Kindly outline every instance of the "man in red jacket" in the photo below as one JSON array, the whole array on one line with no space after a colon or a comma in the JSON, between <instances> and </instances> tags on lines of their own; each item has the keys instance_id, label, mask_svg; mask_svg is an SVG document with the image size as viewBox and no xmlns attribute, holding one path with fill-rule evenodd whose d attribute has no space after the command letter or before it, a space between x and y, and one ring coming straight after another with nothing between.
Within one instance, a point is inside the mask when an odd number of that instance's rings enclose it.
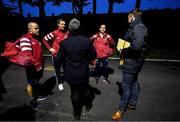
<instances>
[{"instance_id":1,"label":"man in red jacket","mask_svg":"<svg viewBox=\"0 0 180 122\"><path fill-rule=\"evenodd\" d=\"M43 68L42 55L41 44L36 38L36 36L39 36L39 28L38 24L34 22L30 22L29 24L28 22L28 33L24 35L20 38L20 45L19 43L22 53L23 53L31 58L30 62L28 63L32 64L26 67L25 66L26 71L27 81L28 82L27 87L27 91L30 101L30 103L33 109L37 110L38 109L38 105L37 100L38 102L38 98L39 92L38 94L39 87L38 89L39 83L39 81L43 74Z\"/></svg>"},{"instance_id":2,"label":"man in red jacket","mask_svg":"<svg viewBox=\"0 0 180 122\"><path fill-rule=\"evenodd\" d=\"M52 59L55 70L55 74L57 82L58 82L58 86L59 90L63 90L62 80L61 71L60 73L61 69L61 65L57 60L57 53L60 47L60 44L59 43L63 40L68 37L69 33L69 32L65 30L66 23L64 19L58 19L57 23L58 27L57 29L44 36L43 41L43 42L46 47L50 52L52 55ZM50 42L52 42L52 45L50 45Z\"/></svg>"},{"instance_id":3,"label":"man in red jacket","mask_svg":"<svg viewBox=\"0 0 180 122\"><path fill-rule=\"evenodd\" d=\"M108 57L112 55L113 53L114 41L112 37L110 36L112 35L107 34L106 31L106 26L105 24L101 24L99 28L99 32L94 35L90 38L93 43L94 48L95 47L97 54L97 56L95 64L95 74L97 75L96 78L96 83L98 83L100 75L100 65L102 61L103 69L103 77L104 75L103 82L104 82L108 84L111 83L108 80L108 70L107 72L108 64Z\"/></svg>"}]
</instances>

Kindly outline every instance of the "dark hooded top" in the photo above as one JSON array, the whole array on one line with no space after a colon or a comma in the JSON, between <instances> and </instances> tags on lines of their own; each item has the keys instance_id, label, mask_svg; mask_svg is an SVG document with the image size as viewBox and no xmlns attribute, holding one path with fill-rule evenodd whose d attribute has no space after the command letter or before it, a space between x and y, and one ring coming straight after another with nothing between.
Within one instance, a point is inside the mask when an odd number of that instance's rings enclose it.
<instances>
[{"instance_id":1,"label":"dark hooded top","mask_svg":"<svg viewBox=\"0 0 180 122\"><path fill-rule=\"evenodd\" d=\"M60 62L64 62L65 64L65 80L70 84L80 84L89 82L89 65L90 61L95 59L96 57L96 52L94 48L91 43L89 38L82 36L75 32L72 32L70 36L62 42L60 47L61 47L58 53L58 58Z\"/></svg>"}]
</instances>

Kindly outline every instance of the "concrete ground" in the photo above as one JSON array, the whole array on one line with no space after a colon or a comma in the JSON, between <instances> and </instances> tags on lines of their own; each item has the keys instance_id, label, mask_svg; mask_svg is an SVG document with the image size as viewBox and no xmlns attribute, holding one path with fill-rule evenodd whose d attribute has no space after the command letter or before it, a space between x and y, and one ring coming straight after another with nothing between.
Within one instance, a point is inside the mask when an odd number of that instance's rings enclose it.
<instances>
[{"instance_id":1,"label":"concrete ground","mask_svg":"<svg viewBox=\"0 0 180 122\"><path fill-rule=\"evenodd\" d=\"M24 69L20 67L15 65L11 65L6 72L2 75L2 80L6 89L7 93L2 94L2 99L0 102L0 120L10 120L39 121L69 121L74 120L72 113L72 107L70 99L70 90L68 84L64 83L64 91L59 91L55 82L53 69L50 58L45 58L45 68L44 75L40 82L46 90L45 90L48 95L47 99L39 102L40 108L39 110L35 112L30 108L28 99L27 94L25 90L26 84L26 78ZM154 62L146 62L139 76L140 90L139 98L137 108L135 111L131 110L132 111L128 110L121 120L129 121L169 121L180 120L180 99L179 95L180 91L180 63ZM122 76L122 72L118 68L118 60L111 60L109 64L109 69L110 73L109 78L112 84L106 84L100 80L98 84L96 84L94 78L90 76L90 84L94 89L95 97L93 101L93 108L88 112L86 112L84 107L81 120L88 121L112 121L111 116L117 109L120 97L118 92L120 89L119 85L117 85L121 83Z\"/></svg>"}]
</instances>

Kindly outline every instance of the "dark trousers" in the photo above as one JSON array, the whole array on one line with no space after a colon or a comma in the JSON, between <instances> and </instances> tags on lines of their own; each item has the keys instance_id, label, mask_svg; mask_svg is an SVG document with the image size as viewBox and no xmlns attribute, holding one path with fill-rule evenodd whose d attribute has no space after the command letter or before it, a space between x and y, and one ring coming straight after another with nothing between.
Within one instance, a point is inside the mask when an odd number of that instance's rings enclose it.
<instances>
[{"instance_id":1,"label":"dark trousers","mask_svg":"<svg viewBox=\"0 0 180 122\"><path fill-rule=\"evenodd\" d=\"M39 81L43 74L43 69L39 71L35 71L37 70L33 67L28 67L27 69L26 67L26 72L27 80L28 84L32 86L32 91L34 99L37 99L39 94L39 88L40 90L39 85Z\"/></svg>"},{"instance_id":2,"label":"dark trousers","mask_svg":"<svg viewBox=\"0 0 180 122\"><path fill-rule=\"evenodd\" d=\"M56 82L57 80L58 84L63 83L63 76L61 74L61 70L62 64L58 61L56 57L52 56L52 61L54 66L55 72Z\"/></svg>"},{"instance_id":3,"label":"dark trousers","mask_svg":"<svg viewBox=\"0 0 180 122\"><path fill-rule=\"evenodd\" d=\"M71 91L71 96L70 96L73 108L73 111L75 115L80 116L81 114L82 109L83 105L88 106L92 104L92 99L90 89L90 87L88 83L84 84L69 84Z\"/></svg>"},{"instance_id":4,"label":"dark trousers","mask_svg":"<svg viewBox=\"0 0 180 122\"><path fill-rule=\"evenodd\" d=\"M135 106L136 106L139 92L138 76L138 74L129 73L127 72L123 72L123 80L122 85L123 93L120 100L119 107L120 111L124 112L126 109L128 104Z\"/></svg>"},{"instance_id":5,"label":"dark trousers","mask_svg":"<svg viewBox=\"0 0 180 122\"><path fill-rule=\"evenodd\" d=\"M96 59L95 75L96 73L97 77L100 77L101 75L101 62L102 64L102 72L105 79L108 79L108 57L104 58L100 58Z\"/></svg>"}]
</instances>

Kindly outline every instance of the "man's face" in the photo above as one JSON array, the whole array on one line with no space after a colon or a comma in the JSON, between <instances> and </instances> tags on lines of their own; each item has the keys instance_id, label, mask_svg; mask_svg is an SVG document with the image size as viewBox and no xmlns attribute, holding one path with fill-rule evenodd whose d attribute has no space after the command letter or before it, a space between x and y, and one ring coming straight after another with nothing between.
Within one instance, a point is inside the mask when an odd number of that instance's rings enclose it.
<instances>
[{"instance_id":1,"label":"man's face","mask_svg":"<svg viewBox=\"0 0 180 122\"><path fill-rule=\"evenodd\" d=\"M135 19L134 15L133 14L129 14L128 17L128 23L130 23L134 21Z\"/></svg>"},{"instance_id":2,"label":"man's face","mask_svg":"<svg viewBox=\"0 0 180 122\"><path fill-rule=\"evenodd\" d=\"M101 25L99 29L99 30L101 33L105 33L106 30L106 26L105 25Z\"/></svg>"},{"instance_id":3,"label":"man's face","mask_svg":"<svg viewBox=\"0 0 180 122\"><path fill-rule=\"evenodd\" d=\"M66 25L65 21L60 21L58 25L59 29L61 30L65 30Z\"/></svg>"},{"instance_id":4,"label":"man's face","mask_svg":"<svg viewBox=\"0 0 180 122\"><path fill-rule=\"evenodd\" d=\"M39 26L35 23L34 22L31 26L30 32L34 35L37 35L38 37L39 33Z\"/></svg>"}]
</instances>

